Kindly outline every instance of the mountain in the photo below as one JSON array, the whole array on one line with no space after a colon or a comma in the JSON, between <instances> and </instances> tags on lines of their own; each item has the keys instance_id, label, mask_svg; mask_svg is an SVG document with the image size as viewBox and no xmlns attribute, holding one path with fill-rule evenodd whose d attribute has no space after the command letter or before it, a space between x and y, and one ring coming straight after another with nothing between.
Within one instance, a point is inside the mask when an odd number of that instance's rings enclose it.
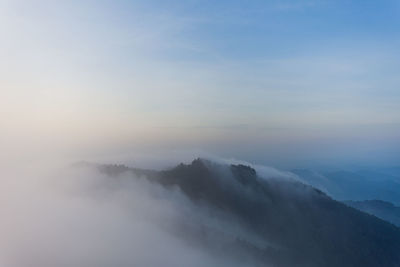
<instances>
[{"instance_id":1,"label":"mountain","mask_svg":"<svg viewBox=\"0 0 400 267\"><path fill-rule=\"evenodd\" d=\"M196 209L209 211L207 218L218 218L211 223L202 224L201 220L189 218L176 222L174 233L184 239L194 241L197 246L205 247L217 254L235 255L242 260L248 259L246 266L312 266L341 267L352 266L379 267L400 266L400 229L391 224L332 199L320 190L291 179L279 177L266 179L259 176L253 168L243 165L224 165L201 159L197 159L190 164L181 164L171 169L160 171L136 169L120 165L96 165L97 169L111 179L128 179L145 179L167 190L182 192L193 204ZM219 218L226 218L231 223L231 227L218 222ZM192 226L188 221L194 221L197 226Z\"/></svg>"},{"instance_id":2,"label":"mountain","mask_svg":"<svg viewBox=\"0 0 400 267\"><path fill-rule=\"evenodd\" d=\"M378 200L366 200L364 201L346 201L345 203L350 206L367 213L375 216L384 220L392 223L400 227L400 207L398 207L389 202Z\"/></svg>"},{"instance_id":3,"label":"mountain","mask_svg":"<svg viewBox=\"0 0 400 267\"><path fill-rule=\"evenodd\" d=\"M362 201L366 199L378 199L400 205L400 168L385 168L387 169L351 171L338 171L321 173L305 169L296 169L291 171L299 177L304 182L322 190L335 199L345 201L350 199L353 200Z\"/></svg>"}]
</instances>

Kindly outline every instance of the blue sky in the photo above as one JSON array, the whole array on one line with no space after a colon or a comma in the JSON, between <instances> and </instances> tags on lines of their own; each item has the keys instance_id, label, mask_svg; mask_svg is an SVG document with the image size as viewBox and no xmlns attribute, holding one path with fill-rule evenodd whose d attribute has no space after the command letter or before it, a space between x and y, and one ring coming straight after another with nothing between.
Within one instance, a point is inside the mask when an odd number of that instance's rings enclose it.
<instances>
[{"instance_id":1,"label":"blue sky","mask_svg":"<svg viewBox=\"0 0 400 267\"><path fill-rule=\"evenodd\" d=\"M333 161L366 164L394 164L400 149L399 139L400 131L400 45L400 1L282 1L92 1L0 0L1 72L0 88L2 139L6 144L43 144L48 142L76 148L94 153L122 153L128 150L198 150L262 163L299 165Z\"/></svg>"}]
</instances>

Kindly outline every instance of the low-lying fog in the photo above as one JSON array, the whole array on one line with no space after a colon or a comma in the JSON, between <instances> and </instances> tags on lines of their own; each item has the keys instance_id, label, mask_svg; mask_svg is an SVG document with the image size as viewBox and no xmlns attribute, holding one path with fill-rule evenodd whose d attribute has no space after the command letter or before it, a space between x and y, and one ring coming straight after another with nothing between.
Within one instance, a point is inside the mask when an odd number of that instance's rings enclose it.
<instances>
[{"instance_id":1,"label":"low-lying fog","mask_svg":"<svg viewBox=\"0 0 400 267\"><path fill-rule=\"evenodd\" d=\"M146 179L135 179L130 173L112 179L91 168L77 168L67 167L50 170L28 170L23 168L5 172L0 182L0 208L1 212L0 231L0 266L15 267L76 267L169 266L244 266L257 264L249 258L241 257L240 252L222 253L217 248L237 237L249 240L257 245L257 237L248 233L226 214L222 214L205 205L196 205L177 189L166 189L159 185L151 183ZM217 233L223 231L223 235L210 235L206 242L197 242L196 238L186 236L182 229L212 229ZM212 243L213 249L209 249L208 242Z\"/></svg>"}]
</instances>

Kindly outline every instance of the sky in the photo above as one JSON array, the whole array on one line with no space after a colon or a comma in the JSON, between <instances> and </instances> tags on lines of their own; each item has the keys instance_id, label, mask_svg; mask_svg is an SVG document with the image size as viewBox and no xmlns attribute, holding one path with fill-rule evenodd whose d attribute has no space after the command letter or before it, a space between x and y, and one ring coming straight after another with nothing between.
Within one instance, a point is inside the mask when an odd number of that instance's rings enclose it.
<instances>
[{"instance_id":1,"label":"sky","mask_svg":"<svg viewBox=\"0 0 400 267\"><path fill-rule=\"evenodd\" d=\"M160 151L166 155L190 152L195 155L207 153L285 168L324 165L388 166L397 164L400 151L400 1L313 0L295 1L284 0L258 1L158 0L136 1L0 0L0 145L3 149L0 158L33 159L40 155L57 153L71 158L112 157L134 153L148 156Z\"/></svg>"}]
</instances>

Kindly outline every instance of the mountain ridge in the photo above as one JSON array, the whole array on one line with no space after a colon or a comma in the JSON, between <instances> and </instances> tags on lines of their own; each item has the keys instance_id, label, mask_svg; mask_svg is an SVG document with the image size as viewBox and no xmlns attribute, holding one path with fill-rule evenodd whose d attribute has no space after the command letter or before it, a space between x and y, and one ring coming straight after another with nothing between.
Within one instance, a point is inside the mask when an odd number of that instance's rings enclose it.
<instances>
[{"instance_id":1,"label":"mountain ridge","mask_svg":"<svg viewBox=\"0 0 400 267\"><path fill-rule=\"evenodd\" d=\"M354 201L351 200L343 202L350 206L357 209L369 214L373 215L381 219L391 223L399 227L400 225L400 207L396 206L392 203L386 201L378 200L374 200Z\"/></svg>"},{"instance_id":2,"label":"mountain ridge","mask_svg":"<svg viewBox=\"0 0 400 267\"><path fill-rule=\"evenodd\" d=\"M255 248L250 244L246 245L251 254L262 262L267 261L276 266L348 266L400 266L400 229L391 224L332 199L320 190L296 181L285 179L260 177L254 169L245 165L225 165L202 159L197 159L189 164L180 164L176 167L161 171L145 170L118 165L96 165L97 169L111 177L116 177L123 173L131 173L136 177L143 178L167 188L178 188L190 199L195 203L203 203L231 215L247 230L262 239L284 249L266 248Z\"/></svg>"}]
</instances>

